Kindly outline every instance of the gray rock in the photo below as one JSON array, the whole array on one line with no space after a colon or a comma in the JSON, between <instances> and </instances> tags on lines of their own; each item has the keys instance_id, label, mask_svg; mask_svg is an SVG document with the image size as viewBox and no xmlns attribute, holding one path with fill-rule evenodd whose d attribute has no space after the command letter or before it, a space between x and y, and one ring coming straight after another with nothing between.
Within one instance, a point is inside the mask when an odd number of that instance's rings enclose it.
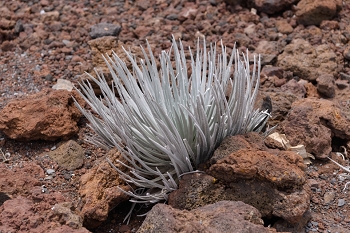
<instances>
[{"instance_id":1,"label":"gray rock","mask_svg":"<svg viewBox=\"0 0 350 233\"><path fill-rule=\"evenodd\" d=\"M23 23L21 19L20 19L18 20L17 21L15 25L14 32L14 33L18 34L19 33L25 30L24 29Z\"/></svg>"},{"instance_id":2,"label":"gray rock","mask_svg":"<svg viewBox=\"0 0 350 233\"><path fill-rule=\"evenodd\" d=\"M0 206L6 201L11 199L11 197L7 194L3 192L0 192Z\"/></svg>"},{"instance_id":3,"label":"gray rock","mask_svg":"<svg viewBox=\"0 0 350 233\"><path fill-rule=\"evenodd\" d=\"M83 160L85 156L84 153L84 149L76 142L72 140L69 140L69 141L65 143L60 146L55 150L48 153L49 157L56 161L59 165L65 169L70 170L74 170L81 167L83 164Z\"/></svg>"},{"instance_id":4,"label":"gray rock","mask_svg":"<svg viewBox=\"0 0 350 233\"><path fill-rule=\"evenodd\" d=\"M317 91L326 97L331 98L335 96L335 81L333 75L327 74L323 74L325 75L322 75L316 79L317 83Z\"/></svg>"},{"instance_id":5,"label":"gray rock","mask_svg":"<svg viewBox=\"0 0 350 233\"><path fill-rule=\"evenodd\" d=\"M92 39L93 39L106 36L118 36L121 31L121 26L118 24L100 23L101 24L94 25L90 28L90 32L89 34Z\"/></svg>"},{"instance_id":6,"label":"gray rock","mask_svg":"<svg viewBox=\"0 0 350 233\"><path fill-rule=\"evenodd\" d=\"M269 95L271 99L272 103L272 108L271 117L269 120L269 125L274 126L285 120L291 108L293 102L297 100L299 98L298 97L291 93L285 92L264 92L265 95Z\"/></svg>"},{"instance_id":7,"label":"gray rock","mask_svg":"<svg viewBox=\"0 0 350 233\"><path fill-rule=\"evenodd\" d=\"M257 0L252 0L253 4L253 8L254 6L259 12L263 12L268 14L272 14L285 10L285 9L290 7L293 4L299 0Z\"/></svg>"},{"instance_id":8,"label":"gray rock","mask_svg":"<svg viewBox=\"0 0 350 233\"><path fill-rule=\"evenodd\" d=\"M166 19L173 20L177 20L178 19L178 15L176 14L170 14L166 16Z\"/></svg>"},{"instance_id":9,"label":"gray rock","mask_svg":"<svg viewBox=\"0 0 350 233\"><path fill-rule=\"evenodd\" d=\"M72 212L73 206L73 204L69 202L65 202L57 204L56 204L52 207L53 215L58 219L60 223L63 223L74 229L78 229L82 227L83 220L82 217Z\"/></svg>"},{"instance_id":10,"label":"gray rock","mask_svg":"<svg viewBox=\"0 0 350 233\"><path fill-rule=\"evenodd\" d=\"M349 83L348 80L336 80L335 82L336 86L340 89L344 89L349 87Z\"/></svg>"},{"instance_id":11,"label":"gray rock","mask_svg":"<svg viewBox=\"0 0 350 233\"><path fill-rule=\"evenodd\" d=\"M261 232L277 232L273 229L265 228L261 219L261 215L257 209L242 202L225 201L221 201L214 204L209 205L190 211L176 209L164 204L158 204L154 206L147 216L137 233L151 233L166 232L170 233L181 232L204 233L217 232L226 233Z\"/></svg>"},{"instance_id":12,"label":"gray rock","mask_svg":"<svg viewBox=\"0 0 350 233\"><path fill-rule=\"evenodd\" d=\"M346 203L347 202L343 199L338 199L338 207L341 207L345 205Z\"/></svg>"},{"instance_id":13,"label":"gray rock","mask_svg":"<svg viewBox=\"0 0 350 233\"><path fill-rule=\"evenodd\" d=\"M294 95L298 97L299 98L304 98L306 94L306 89L302 83L298 82L294 79L291 79L285 84L281 86L281 90L285 93L289 93Z\"/></svg>"},{"instance_id":14,"label":"gray rock","mask_svg":"<svg viewBox=\"0 0 350 233\"><path fill-rule=\"evenodd\" d=\"M51 175L55 173L55 170L53 169L47 169L46 172L48 175Z\"/></svg>"}]
</instances>

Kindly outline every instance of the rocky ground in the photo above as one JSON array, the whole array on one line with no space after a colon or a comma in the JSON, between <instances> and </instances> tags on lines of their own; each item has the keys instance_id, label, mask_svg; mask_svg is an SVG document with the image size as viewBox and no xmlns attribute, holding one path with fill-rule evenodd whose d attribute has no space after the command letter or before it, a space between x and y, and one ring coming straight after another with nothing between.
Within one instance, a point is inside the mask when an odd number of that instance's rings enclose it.
<instances>
[{"instance_id":1,"label":"rocky ground","mask_svg":"<svg viewBox=\"0 0 350 233\"><path fill-rule=\"evenodd\" d=\"M350 174L329 160L328 156L344 166L349 166L350 136L350 0L284 0L278 1L256 0L243 1L227 0L188 1L148 0L93 0L36 0L28 1L0 1L0 221L0 232L247 232L247 228L254 232L350 232L350 203L349 190L346 186ZM116 151L105 151L86 142L85 137L94 133L87 127L87 122L75 107L71 95L83 103L75 91L57 89L69 89L85 78L84 72L91 73L94 67L105 69L100 54L115 52L123 57L122 46L140 56L139 45L146 46L146 38L155 54L170 48L172 35L181 39L184 45L193 47L199 37L209 42L223 43L231 51L235 42L239 50L262 55L261 91L257 106L268 96L272 100L271 126L277 125L276 132L285 134L291 146L304 145L308 156L315 157L309 164L289 148L255 134L230 137L218 148L213 157L202 169L206 173L198 173L186 176L180 181L180 189L170 195L169 204L136 209L128 225L122 221L131 207L127 198L116 186L130 190L106 161L106 156L114 162L121 155ZM147 218L135 216L150 211Z\"/></svg>"}]
</instances>

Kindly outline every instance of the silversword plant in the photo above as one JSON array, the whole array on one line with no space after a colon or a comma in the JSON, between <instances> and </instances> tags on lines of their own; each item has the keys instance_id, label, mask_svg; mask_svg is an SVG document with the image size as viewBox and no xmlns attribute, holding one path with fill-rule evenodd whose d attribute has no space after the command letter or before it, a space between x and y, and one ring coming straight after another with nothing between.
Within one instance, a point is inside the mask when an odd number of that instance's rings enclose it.
<instances>
[{"instance_id":1,"label":"silversword plant","mask_svg":"<svg viewBox=\"0 0 350 233\"><path fill-rule=\"evenodd\" d=\"M253 108L259 86L260 70L260 59L254 58L254 68L250 72L248 53L240 55L236 48L228 58L226 47L221 46L221 53L217 54L216 45L210 45L208 50L204 40L202 48L198 39L195 56L189 47L191 75L187 76L189 68L186 62L185 51L181 42L177 43L173 37L171 49L167 52L163 50L159 56L160 66L158 70L155 58L148 43L147 47L148 53L141 47L144 58L138 60L129 52L123 49L132 65L132 70L114 53L104 59L113 78L112 85L108 84L102 73L96 71L97 79L90 75L90 77L101 89L102 97L96 96L90 83L80 83L81 95L90 106L92 111L85 110L78 103L77 105L90 123L90 127L97 133L98 137L88 138L92 143L105 148L115 147L121 151L127 163L120 162L130 170L127 174L114 166L124 180L139 188L131 192L126 193L132 196L131 201L141 203L155 203L167 199L169 193L178 188L178 182L183 174L196 171L198 165L209 159L225 137L252 131L261 131L265 124L269 115L267 111L260 111ZM228 98L224 95L228 92Z\"/></svg>"}]
</instances>

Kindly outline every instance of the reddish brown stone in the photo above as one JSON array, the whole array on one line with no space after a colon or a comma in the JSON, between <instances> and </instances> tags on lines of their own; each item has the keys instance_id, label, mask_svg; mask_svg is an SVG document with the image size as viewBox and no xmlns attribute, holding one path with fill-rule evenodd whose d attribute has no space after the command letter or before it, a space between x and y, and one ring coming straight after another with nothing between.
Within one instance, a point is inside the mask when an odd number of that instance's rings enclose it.
<instances>
[{"instance_id":1,"label":"reddish brown stone","mask_svg":"<svg viewBox=\"0 0 350 233\"><path fill-rule=\"evenodd\" d=\"M306 151L312 154L317 158L327 158L332 150L331 143L332 145L332 137L336 137L347 140L350 140L350 125L339 108L332 102L328 100L320 99L321 100L308 98L309 99L302 99L295 101L292 105L291 110L286 120L280 124L280 128L286 135L292 146L295 146L300 144L305 145Z\"/></svg>"},{"instance_id":2,"label":"reddish brown stone","mask_svg":"<svg viewBox=\"0 0 350 233\"><path fill-rule=\"evenodd\" d=\"M131 187L126 185L124 180L120 178L117 171L105 160L82 176L80 182L80 188L79 192L82 199L82 208L80 212L84 219L84 226L90 229L94 228L98 226L107 219L109 211L116 207L119 204L124 201L128 200L128 196L117 188L119 187L126 191L130 191ZM117 163L117 159L124 160L119 152L111 149L107 156L118 168L125 171L125 167Z\"/></svg>"},{"instance_id":3,"label":"reddish brown stone","mask_svg":"<svg viewBox=\"0 0 350 233\"><path fill-rule=\"evenodd\" d=\"M0 189L1 191L11 195L23 195L29 192L33 187L41 185L40 178L44 178L44 172L42 168L34 162L28 162L20 165L14 166L8 166L4 163L0 163Z\"/></svg>"},{"instance_id":4,"label":"reddish brown stone","mask_svg":"<svg viewBox=\"0 0 350 233\"><path fill-rule=\"evenodd\" d=\"M12 101L1 110L0 115L0 130L6 134L9 138L20 140L36 140L41 139L46 140L67 139L78 132L77 122L82 115L79 110L75 107L72 95L78 100L81 101L81 97L75 92L69 92L65 90L57 90L45 89L39 93L16 100Z\"/></svg>"},{"instance_id":5,"label":"reddish brown stone","mask_svg":"<svg viewBox=\"0 0 350 233\"><path fill-rule=\"evenodd\" d=\"M80 221L80 225L74 224L71 220L74 215L78 220L79 218L77 215L71 214L70 218L66 215L66 218L61 218L59 217L65 214L61 211L63 210L51 212L52 203L47 203L47 205L43 205L43 203L45 200L39 203L33 201L33 200L20 196L11 200L6 201L0 208L0 232L31 232L35 233L48 232L53 232L57 233L61 232L84 233L88 233L89 231L82 227ZM55 201L60 201L58 200L52 199ZM44 206L44 208L39 207ZM64 212L67 214L69 212Z\"/></svg>"},{"instance_id":6,"label":"reddish brown stone","mask_svg":"<svg viewBox=\"0 0 350 233\"><path fill-rule=\"evenodd\" d=\"M338 0L302 0L297 4L296 9L297 7L296 15L298 18L298 22L305 25L320 25L323 20L326 20L331 19L336 15L337 11L341 9L342 5L342 1Z\"/></svg>"}]
</instances>

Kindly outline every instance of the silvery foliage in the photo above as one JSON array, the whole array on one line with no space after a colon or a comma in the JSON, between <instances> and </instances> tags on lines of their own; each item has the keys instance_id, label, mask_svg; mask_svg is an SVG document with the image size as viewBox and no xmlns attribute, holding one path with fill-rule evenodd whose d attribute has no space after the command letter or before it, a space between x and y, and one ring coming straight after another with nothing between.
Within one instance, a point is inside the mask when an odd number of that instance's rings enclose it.
<instances>
[{"instance_id":1,"label":"silvery foliage","mask_svg":"<svg viewBox=\"0 0 350 233\"><path fill-rule=\"evenodd\" d=\"M126 192L133 197L130 201L141 203L154 203L167 199L168 194L178 188L177 183L181 176L186 173L194 172L199 164L209 159L225 137L252 131L261 131L268 118L268 112L253 109L254 104L258 90L260 73L260 57L257 62L254 56L254 67L251 74L249 66L248 52L240 58L238 50L234 49L232 55L228 58L226 47L221 46L221 54L217 54L215 46L210 45L207 52L205 41L201 50L198 40L196 55L189 49L192 74L188 76L189 68L186 63L185 51L180 40L179 46L173 37L172 47L168 52L162 51L159 58L160 64L159 71L149 44L147 43L148 53L141 47L144 58L139 61L129 52L123 49L132 65L132 72L128 69L127 64L114 53L104 59L113 78L112 86L108 85L103 75L96 70L97 79L90 75L91 79L98 85L101 90L103 98L96 96L90 83L80 83L81 95L90 106L92 111L87 110L76 104L90 122L90 127L98 134L98 138L90 138L91 142L104 148L115 147L120 150L128 163L119 162L128 168L131 172L125 173L113 165L121 177L138 188L132 192ZM230 90L227 100L224 93ZM172 63L172 56L176 60Z\"/></svg>"}]
</instances>

